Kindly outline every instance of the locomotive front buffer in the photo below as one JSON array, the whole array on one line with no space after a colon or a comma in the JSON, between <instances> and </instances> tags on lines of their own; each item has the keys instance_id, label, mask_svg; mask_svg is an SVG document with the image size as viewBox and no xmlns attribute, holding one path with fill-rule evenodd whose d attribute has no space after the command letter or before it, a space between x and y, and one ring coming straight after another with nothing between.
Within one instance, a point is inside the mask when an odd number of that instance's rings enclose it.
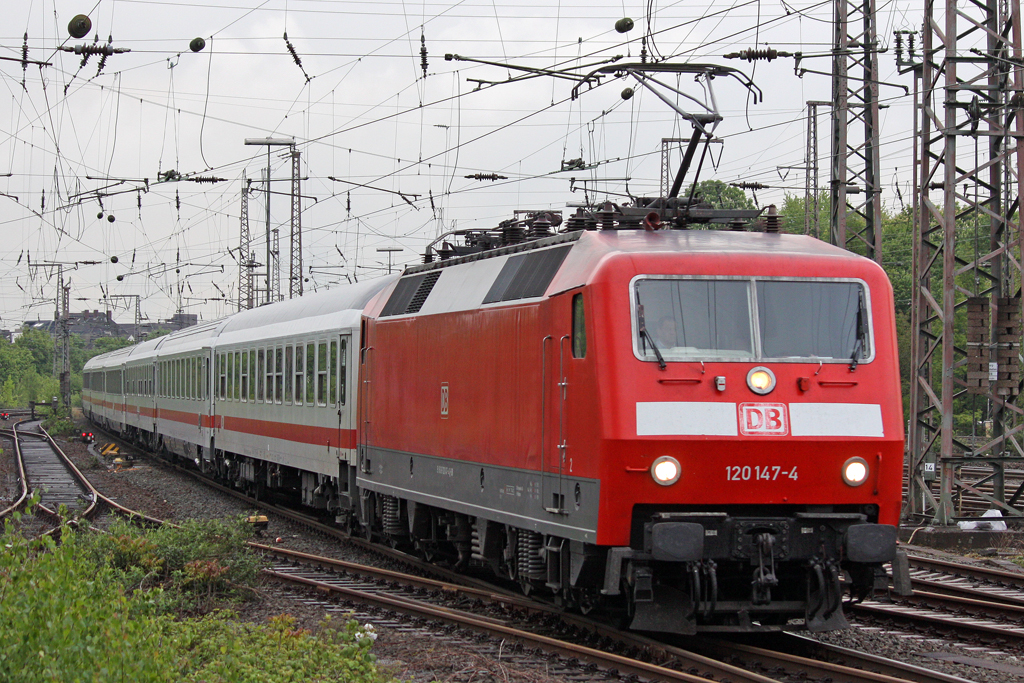
<instances>
[{"instance_id":1,"label":"locomotive front buffer","mask_svg":"<svg viewBox=\"0 0 1024 683\"><path fill-rule=\"evenodd\" d=\"M642 550L618 547L609 551L603 594L613 596L627 590L632 630L694 634L699 631L750 631L800 628L799 619L808 631L818 632L849 627L841 606L845 586L853 600L859 601L879 590L888 590L888 576L882 564L892 562L897 593L909 584L904 562L897 561L897 532L893 525L869 523L865 515L854 513L796 512L784 517L738 517L725 512L666 512L653 514L642 526Z\"/></svg>"}]
</instances>

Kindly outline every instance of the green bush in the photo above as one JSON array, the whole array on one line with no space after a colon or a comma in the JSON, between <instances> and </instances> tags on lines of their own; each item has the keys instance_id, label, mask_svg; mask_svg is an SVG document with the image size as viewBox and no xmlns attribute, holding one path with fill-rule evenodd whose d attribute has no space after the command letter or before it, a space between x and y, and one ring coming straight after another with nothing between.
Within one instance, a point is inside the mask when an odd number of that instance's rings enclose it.
<instances>
[{"instance_id":1,"label":"green bush","mask_svg":"<svg viewBox=\"0 0 1024 683\"><path fill-rule=\"evenodd\" d=\"M259 557L249 551L246 544L252 534L251 527L239 518L229 522L192 520L175 527L167 525L154 530L143 530L123 521L115 524L106 535L92 537L86 543L92 562L115 570L121 585L129 590L161 587L170 608L198 611L209 611L222 603L249 598L255 593L253 588L262 565Z\"/></svg>"},{"instance_id":2,"label":"green bush","mask_svg":"<svg viewBox=\"0 0 1024 683\"><path fill-rule=\"evenodd\" d=\"M42 426L52 437L65 437L76 433L76 429L69 415L43 407L40 411L43 416Z\"/></svg>"},{"instance_id":3,"label":"green bush","mask_svg":"<svg viewBox=\"0 0 1024 683\"><path fill-rule=\"evenodd\" d=\"M161 646L160 635L152 626L155 612L150 596L128 596L112 579L112 571L83 560L82 548L71 531L65 528L60 548L48 537L38 540L26 540L16 533L12 524L6 523L2 539L3 551L0 555L0 679L12 683L54 681L171 681L173 661Z\"/></svg>"},{"instance_id":4,"label":"green bush","mask_svg":"<svg viewBox=\"0 0 1024 683\"><path fill-rule=\"evenodd\" d=\"M375 655L371 652L374 634L351 619L336 628L327 618L316 631L295 628L295 619L288 615L271 618L269 624L260 626L238 621L233 614L218 612L198 620L168 625L184 656L180 661L181 680L208 683L307 683L342 681L354 683L370 683L389 680L377 672Z\"/></svg>"},{"instance_id":5,"label":"green bush","mask_svg":"<svg viewBox=\"0 0 1024 683\"><path fill-rule=\"evenodd\" d=\"M161 577L175 590L210 589L210 580L220 581L232 571L248 575L250 569L238 569L236 524L198 524L190 531L201 538L192 543L182 542L189 530L136 532L121 525L111 537L100 541L64 526L60 547L52 539L26 540L16 532L17 521L6 521L0 541L0 680L12 683L160 683L182 681L213 683L286 683L339 681L378 683L389 680L377 672L372 647L373 631L350 620L337 627L327 621L314 631L295 628L295 619L285 614L259 625L241 622L230 612L218 611L196 620L165 612L168 604L163 586L128 585L128 576ZM204 552L227 547L229 556L186 560L195 552ZM112 551L109 558L100 556L103 549ZM164 552L175 547L181 552Z\"/></svg>"}]
</instances>

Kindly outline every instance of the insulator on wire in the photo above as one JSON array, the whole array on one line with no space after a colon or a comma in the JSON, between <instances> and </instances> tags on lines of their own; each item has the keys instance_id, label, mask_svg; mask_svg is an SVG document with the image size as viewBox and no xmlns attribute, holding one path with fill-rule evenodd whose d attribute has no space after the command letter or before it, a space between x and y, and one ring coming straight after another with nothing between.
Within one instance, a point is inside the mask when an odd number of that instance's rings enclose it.
<instances>
[{"instance_id":1,"label":"insulator on wire","mask_svg":"<svg viewBox=\"0 0 1024 683\"><path fill-rule=\"evenodd\" d=\"M773 48L765 48L761 49L746 49L736 52L723 55L724 58L731 59L743 59L749 62L758 61L771 61L776 58L793 56L793 53L785 51L780 51Z\"/></svg>"},{"instance_id":2,"label":"insulator on wire","mask_svg":"<svg viewBox=\"0 0 1024 683\"><path fill-rule=\"evenodd\" d=\"M99 76L102 72L105 66L108 54L105 50L101 57L99 62L96 76ZM108 35L108 43L103 47L110 47L112 44L112 35Z\"/></svg>"},{"instance_id":3,"label":"insulator on wire","mask_svg":"<svg viewBox=\"0 0 1024 683\"><path fill-rule=\"evenodd\" d=\"M420 47L421 64L424 80L427 76L428 66L428 54L425 42L425 35L421 29L421 49Z\"/></svg>"},{"instance_id":4,"label":"insulator on wire","mask_svg":"<svg viewBox=\"0 0 1024 683\"><path fill-rule=\"evenodd\" d=\"M730 186L746 190L769 189L770 186L763 184L755 182L740 182L736 183L729 183Z\"/></svg>"},{"instance_id":5,"label":"insulator on wire","mask_svg":"<svg viewBox=\"0 0 1024 683\"><path fill-rule=\"evenodd\" d=\"M83 44L76 45L72 47L68 46L61 47L61 50L67 52L87 57L96 54L106 56L117 54L131 52L130 48L113 47L110 43L98 45L98 36L91 45Z\"/></svg>"},{"instance_id":6,"label":"insulator on wire","mask_svg":"<svg viewBox=\"0 0 1024 683\"><path fill-rule=\"evenodd\" d=\"M24 34L24 40L22 50L22 64L23 72L22 87L27 90L26 83L28 60L28 35L26 31Z\"/></svg>"},{"instance_id":7,"label":"insulator on wire","mask_svg":"<svg viewBox=\"0 0 1024 683\"><path fill-rule=\"evenodd\" d=\"M488 180L495 181L501 179L503 180L508 178L505 176L499 175L495 173L478 173L464 176L467 179L484 180Z\"/></svg>"},{"instance_id":8,"label":"insulator on wire","mask_svg":"<svg viewBox=\"0 0 1024 683\"><path fill-rule=\"evenodd\" d=\"M85 15L79 14L72 18L68 25L68 32L71 37L75 39L80 39L84 37L88 34L92 27L91 21L89 17Z\"/></svg>"},{"instance_id":9,"label":"insulator on wire","mask_svg":"<svg viewBox=\"0 0 1024 683\"><path fill-rule=\"evenodd\" d=\"M307 83L311 80L310 76L305 71L301 61L294 47L289 40L286 32L284 32L283 37L288 50L297 66L299 67Z\"/></svg>"},{"instance_id":10,"label":"insulator on wire","mask_svg":"<svg viewBox=\"0 0 1024 683\"><path fill-rule=\"evenodd\" d=\"M227 179L213 176L195 176L191 177L185 178L186 180L197 183L211 183L226 182Z\"/></svg>"}]
</instances>

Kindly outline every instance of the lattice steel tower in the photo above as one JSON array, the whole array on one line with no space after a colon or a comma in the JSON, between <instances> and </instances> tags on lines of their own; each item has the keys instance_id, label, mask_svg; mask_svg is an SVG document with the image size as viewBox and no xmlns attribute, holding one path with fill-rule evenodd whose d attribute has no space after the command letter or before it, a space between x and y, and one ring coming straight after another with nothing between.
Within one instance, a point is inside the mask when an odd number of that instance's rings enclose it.
<instances>
[{"instance_id":1,"label":"lattice steel tower","mask_svg":"<svg viewBox=\"0 0 1024 683\"><path fill-rule=\"evenodd\" d=\"M831 210L830 226L832 243L881 262L881 202L878 115L878 78L875 0L836 0L834 7L834 29L831 173L830 188Z\"/></svg>"},{"instance_id":2,"label":"lattice steel tower","mask_svg":"<svg viewBox=\"0 0 1024 683\"><path fill-rule=\"evenodd\" d=\"M909 447L910 483L904 518L949 525L965 513L955 508L957 494L968 489L1005 514L1020 516L1023 486L1006 497L1003 469L1008 462L1024 460L1021 436L1024 426L1024 410L1019 406L1021 333L1021 237L1019 204L1021 196L1024 125L1021 109L1022 98L1020 9L1017 1L992 0L958 4L953 0L926 1L922 43L919 166L915 191L919 210L914 246L914 288L912 304L912 372ZM953 416L969 416L969 424L955 424ZM969 474L980 466L983 476Z\"/></svg>"}]
</instances>

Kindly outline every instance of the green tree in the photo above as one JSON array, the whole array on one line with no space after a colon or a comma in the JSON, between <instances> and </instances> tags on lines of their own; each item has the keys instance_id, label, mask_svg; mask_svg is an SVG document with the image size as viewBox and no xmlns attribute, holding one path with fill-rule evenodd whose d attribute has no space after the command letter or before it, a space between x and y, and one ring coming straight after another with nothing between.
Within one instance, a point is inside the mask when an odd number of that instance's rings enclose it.
<instances>
[{"instance_id":1,"label":"green tree","mask_svg":"<svg viewBox=\"0 0 1024 683\"><path fill-rule=\"evenodd\" d=\"M29 351L36 372L41 375L52 374L54 342L51 336L44 332L27 328L15 342L15 346Z\"/></svg>"},{"instance_id":2,"label":"green tree","mask_svg":"<svg viewBox=\"0 0 1024 683\"><path fill-rule=\"evenodd\" d=\"M22 346L4 343L0 345L0 382L11 379L17 383L26 372L33 368L33 360L30 350Z\"/></svg>"},{"instance_id":3,"label":"green tree","mask_svg":"<svg viewBox=\"0 0 1024 683\"><path fill-rule=\"evenodd\" d=\"M15 383L13 379L9 377L0 386L0 406L5 407L12 407L16 405L16 398Z\"/></svg>"},{"instance_id":4,"label":"green tree","mask_svg":"<svg viewBox=\"0 0 1024 683\"><path fill-rule=\"evenodd\" d=\"M731 186L721 181L715 180L705 180L697 183L694 195L711 204L714 209L747 209L756 210L755 206L742 189ZM691 185L682 196L689 196L693 186Z\"/></svg>"},{"instance_id":5,"label":"green tree","mask_svg":"<svg viewBox=\"0 0 1024 683\"><path fill-rule=\"evenodd\" d=\"M121 337L99 337L94 340L92 347L89 351L88 358L129 346L134 345L127 338Z\"/></svg>"}]
</instances>

